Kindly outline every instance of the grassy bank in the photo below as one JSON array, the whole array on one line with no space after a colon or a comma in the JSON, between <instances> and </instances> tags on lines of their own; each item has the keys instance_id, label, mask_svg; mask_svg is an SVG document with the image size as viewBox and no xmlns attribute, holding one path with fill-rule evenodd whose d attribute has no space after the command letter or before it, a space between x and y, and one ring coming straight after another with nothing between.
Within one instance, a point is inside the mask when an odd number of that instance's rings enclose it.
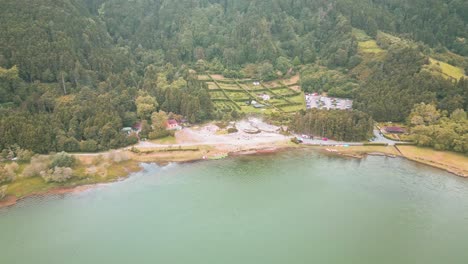
<instances>
[{"instance_id":1,"label":"grassy bank","mask_svg":"<svg viewBox=\"0 0 468 264\"><path fill-rule=\"evenodd\" d=\"M8 186L6 194L13 196L19 199L35 194L46 193L54 189L73 188L78 186L89 185L100 183L106 183L115 181L128 175L129 173L138 171L140 168L138 162L133 160L129 160L120 162L113 162L105 161L99 164L92 164L87 162L88 157L82 157L78 158L79 162L73 168L73 177L68 181L64 183L47 182L41 177L23 177L19 174L14 181L7 184ZM83 158L84 162L81 161Z\"/></svg>"},{"instance_id":2,"label":"grassy bank","mask_svg":"<svg viewBox=\"0 0 468 264\"><path fill-rule=\"evenodd\" d=\"M415 146L362 146L340 147L330 147L323 146L319 147L317 146L311 148L316 148L329 153L333 154L359 158L365 157L367 155L377 155L396 156L400 156L416 162L424 164L441 169L462 177L468 177L468 157L462 154L446 151L439 151L428 148L424 148Z\"/></svg>"},{"instance_id":3,"label":"grassy bank","mask_svg":"<svg viewBox=\"0 0 468 264\"><path fill-rule=\"evenodd\" d=\"M463 177L468 177L468 157L462 154L446 151L437 151L429 148L425 148L413 146L397 146L403 156L411 160L428 165L442 169Z\"/></svg>"},{"instance_id":4,"label":"grassy bank","mask_svg":"<svg viewBox=\"0 0 468 264\"><path fill-rule=\"evenodd\" d=\"M347 156L361 158L367 155L373 155L373 154L377 155L398 156L399 154L397 150L392 146L357 146L341 147L319 146L315 146L310 148L315 148L324 151L328 151L330 153Z\"/></svg>"},{"instance_id":5,"label":"grassy bank","mask_svg":"<svg viewBox=\"0 0 468 264\"><path fill-rule=\"evenodd\" d=\"M208 147L199 147L201 148L181 149L163 149L146 150L140 153L135 153L128 151L118 151L118 155L112 152L99 154L79 154L73 155L76 159L76 163L73 167L73 177L67 181L62 183L54 182L46 182L43 178L38 176L32 177L26 177L22 174L24 169L29 164L21 164L16 176L13 181L3 184L8 186L6 192L7 197L11 198L20 199L37 194L43 194L60 190L64 192L68 189L71 191L78 186L95 185L93 184L114 182L126 177L133 172L140 171L140 162L157 162L161 163L174 162L180 162L201 159L203 155L210 152Z\"/></svg>"}]
</instances>

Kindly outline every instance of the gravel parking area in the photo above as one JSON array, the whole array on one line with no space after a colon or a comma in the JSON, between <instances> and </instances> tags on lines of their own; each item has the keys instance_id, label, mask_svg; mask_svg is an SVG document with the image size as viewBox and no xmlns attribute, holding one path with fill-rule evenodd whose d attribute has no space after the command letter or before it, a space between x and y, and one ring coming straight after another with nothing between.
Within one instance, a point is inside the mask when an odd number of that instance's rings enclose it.
<instances>
[{"instance_id":1,"label":"gravel parking area","mask_svg":"<svg viewBox=\"0 0 468 264\"><path fill-rule=\"evenodd\" d=\"M317 108L320 109L333 109L348 110L352 109L353 101L349 99L336 98L323 96L316 94L307 94L305 95L306 99L306 105L307 109Z\"/></svg>"}]
</instances>

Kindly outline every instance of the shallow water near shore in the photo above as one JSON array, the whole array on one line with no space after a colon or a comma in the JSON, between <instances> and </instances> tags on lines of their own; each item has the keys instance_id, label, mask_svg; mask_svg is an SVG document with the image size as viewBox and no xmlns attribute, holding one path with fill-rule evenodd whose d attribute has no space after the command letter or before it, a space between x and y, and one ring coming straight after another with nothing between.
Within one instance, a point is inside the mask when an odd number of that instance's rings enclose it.
<instances>
[{"instance_id":1,"label":"shallow water near shore","mask_svg":"<svg viewBox=\"0 0 468 264\"><path fill-rule=\"evenodd\" d=\"M144 164L144 170L124 181L100 186L80 193L29 198L12 207L0 209L0 258L2 263L257 263L468 263L468 181L445 172L399 158L369 157L361 160L326 156L314 151L298 150L263 156L245 156L221 160L162 166Z\"/></svg>"}]
</instances>

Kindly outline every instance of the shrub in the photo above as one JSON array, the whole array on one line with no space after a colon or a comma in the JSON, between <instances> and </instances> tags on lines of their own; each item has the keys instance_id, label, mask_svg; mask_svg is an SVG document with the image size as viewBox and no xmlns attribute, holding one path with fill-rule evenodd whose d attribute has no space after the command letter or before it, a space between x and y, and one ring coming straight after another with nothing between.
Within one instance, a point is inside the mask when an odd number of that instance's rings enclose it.
<instances>
[{"instance_id":1,"label":"shrub","mask_svg":"<svg viewBox=\"0 0 468 264\"><path fill-rule=\"evenodd\" d=\"M19 168L19 165L15 162L8 164L4 166L5 174L7 180L10 181L14 180L16 176L16 174Z\"/></svg>"},{"instance_id":2,"label":"shrub","mask_svg":"<svg viewBox=\"0 0 468 264\"><path fill-rule=\"evenodd\" d=\"M129 145L133 145L138 143L139 139L137 134L135 133L133 133L129 135L126 139L126 144Z\"/></svg>"},{"instance_id":3,"label":"shrub","mask_svg":"<svg viewBox=\"0 0 468 264\"><path fill-rule=\"evenodd\" d=\"M6 185L2 186L0 188L0 200L2 200L6 195L6 193L8 186Z\"/></svg>"},{"instance_id":4,"label":"shrub","mask_svg":"<svg viewBox=\"0 0 468 264\"><path fill-rule=\"evenodd\" d=\"M50 164L49 168L62 167L71 167L75 164L75 160L76 161L74 157L64 152L59 152L61 153L58 153L53 156L51 166Z\"/></svg>"},{"instance_id":5,"label":"shrub","mask_svg":"<svg viewBox=\"0 0 468 264\"><path fill-rule=\"evenodd\" d=\"M8 175L7 177L7 172L4 167L0 165L0 184L4 182L8 182L9 180Z\"/></svg>"},{"instance_id":6,"label":"shrub","mask_svg":"<svg viewBox=\"0 0 468 264\"><path fill-rule=\"evenodd\" d=\"M155 130L149 133L148 138L151 140L153 140L166 137L170 135L170 131L164 129L162 130Z\"/></svg>"},{"instance_id":7,"label":"shrub","mask_svg":"<svg viewBox=\"0 0 468 264\"><path fill-rule=\"evenodd\" d=\"M388 143L363 143L364 146L388 146Z\"/></svg>"},{"instance_id":8,"label":"shrub","mask_svg":"<svg viewBox=\"0 0 468 264\"><path fill-rule=\"evenodd\" d=\"M68 181L72 176L73 171L71 168L67 167L55 167L52 169L50 169L46 171L42 171L41 173L41 177L47 182L56 182L60 183Z\"/></svg>"},{"instance_id":9,"label":"shrub","mask_svg":"<svg viewBox=\"0 0 468 264\"><path fill-rule=\"evenodd\" d=\"M29 162L33 156L34 154L35 153L29 150L19 148L16 152L16 157L17 157L19 161L25 162Z\"/></svg>"},{"instance_id":10,"label":"shrub","mask_svg":"<svg viewBox=\"0 0 468 264\"><path fill-rule=\"evenodd\" d=\"M233 133L237 133L238 131L238 129L231 127L232 128L228 128L227 132L230 134Z\"/></svg>"},{"instance_id":11,"label":"shrub","mask_svg":"<svg viewBox=\"0 0 468 264\"><path fill-rule=\"evenodd\" d=\"M48 167L50 162L48 158L44 156L35 156L31 158L31 160L30 164L26 166L22 174L23 177L33 177L40 176L41 171L45 171Z\"/></svg>"}]
</instances>

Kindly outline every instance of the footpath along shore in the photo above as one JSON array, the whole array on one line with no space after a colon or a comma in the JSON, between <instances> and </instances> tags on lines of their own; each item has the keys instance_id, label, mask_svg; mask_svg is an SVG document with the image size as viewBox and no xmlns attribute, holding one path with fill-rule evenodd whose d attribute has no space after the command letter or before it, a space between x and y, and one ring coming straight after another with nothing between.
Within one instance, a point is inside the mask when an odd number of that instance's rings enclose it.
<instances>
[{"instance_id":1,"label":"footpath along shore","mask_svg":"<svg viewBox=\"0 0 468 264\"><path fill-rule=\"evenodd\" d=\"M141 170L140 163L151 163L166 164L172 162L190 162L244 155L263 155L293 149L314 149L328 155L334 155L352 158L363 158L370 155L393 157L401 157L447 171L462 177L468 177L468 157L457 153L436 151L431 149L421 148L413 146L372 146L360 144L356 146L334 142L330 144L299 145L291 142L291 137L283 135L277 131L275 127L254 120L254 126L264 128L254 135L241 130L235 133L229 134L224 130L212 124L182 130L177 132L175 137L169 143L162 141L142 142L132 147L119 150L127 159L123 162L115 162L109 161L103 172L96 168L96 160L105 159L112 152L81 154L73 154L80 163L81 177L87 177L86 173L90 171L101 173L100 177L93 177L91 181L70 182L59 186L42 183L40 188L27 190L19 183L13 183L12 191L0 202L0 208L14 205L20 200L31 196L54 195L81 192L102 184L118 181L127 178L130 174ZM241 128L247 126L248 132L253 129L246 124L241 124Z\"/></svg>"}]
</instances>

